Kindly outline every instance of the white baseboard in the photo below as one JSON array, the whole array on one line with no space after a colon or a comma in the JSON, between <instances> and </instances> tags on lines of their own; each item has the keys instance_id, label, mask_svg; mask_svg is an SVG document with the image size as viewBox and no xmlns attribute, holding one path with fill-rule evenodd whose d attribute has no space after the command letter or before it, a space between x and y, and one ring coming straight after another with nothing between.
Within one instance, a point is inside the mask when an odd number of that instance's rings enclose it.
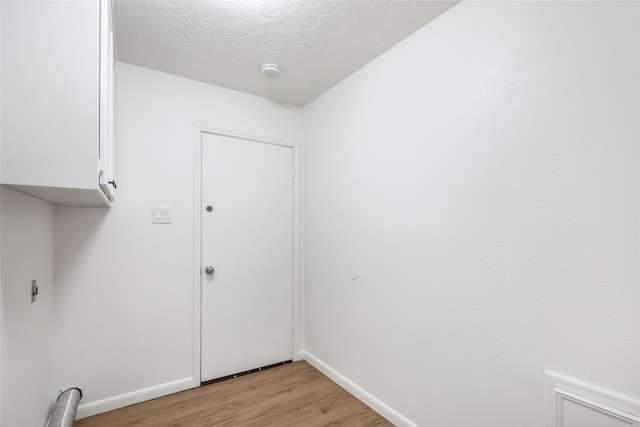
<instances>
[{"instance_id":1,"label":"white baseboard","mask_svg":"<svg viewBox=\"0 0 640 427\"><path fill-rule=\"evenodd\" d=\"M299 354L305 360L329 378L352 394L379 414L398 427L419 427L401 414L393 409L329 366L308 352L303 350Z\"/></svg>"},{"instance_id":2,"label":"white baseboard","mask_svg":"<svg viewBox=\"0 0 640 427\"><path fill-rule=\"evenodd\" d=\"M84 418L145 401L186 390L194 387L194 382L192 377L188 377L183 379L135 391L89 403L79 405L77 413L76 419Z\"/></svg>"}]
</instances>

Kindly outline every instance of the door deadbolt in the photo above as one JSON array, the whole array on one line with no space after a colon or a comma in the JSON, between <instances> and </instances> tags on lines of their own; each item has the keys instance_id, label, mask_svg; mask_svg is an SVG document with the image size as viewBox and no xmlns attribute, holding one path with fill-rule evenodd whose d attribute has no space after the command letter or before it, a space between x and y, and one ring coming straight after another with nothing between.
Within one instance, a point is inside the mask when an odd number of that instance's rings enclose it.
<instances>
[{"instance_id":1,"label":"door deadbolt","mask_svg":"<svg viewBox=\"0 0 640 427\"><path fill-rule=\"evenodd\" d=\"M206 208L207 213L208 212L212 212L213 211L213 207L212 205L208 205Z\"/></svg>"},{"instance_id":2,"label":"door deadbolt","mask_svg":"<svg viewBox=\"0 0 640 427\"><path fill-rule=\"evenodd\" d=\"M205 273L208 275L213 275L215 272L215 270L213 266L206 266L205 269Z\"/></svg>"}]
</instances>

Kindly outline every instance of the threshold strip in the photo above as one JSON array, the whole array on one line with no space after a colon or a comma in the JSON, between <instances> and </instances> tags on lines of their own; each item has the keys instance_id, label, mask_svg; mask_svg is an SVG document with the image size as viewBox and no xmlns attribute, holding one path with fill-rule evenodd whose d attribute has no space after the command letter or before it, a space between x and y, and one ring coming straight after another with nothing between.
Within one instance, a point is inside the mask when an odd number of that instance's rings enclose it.
<instances>
[{"instance_id":1,"label":"threshold strip","mask_svg":"<svg viewBox=\"0 0 640 427\"><path fill-rule=\"evenodd\" d=\"M259 372L265 370L292 363L292 360L289 360L281 362L261 367L222 377L204 382L201 382L201 387L231 379L236 378L247 375L252 373Z\"/></svg>"}]
</instances>

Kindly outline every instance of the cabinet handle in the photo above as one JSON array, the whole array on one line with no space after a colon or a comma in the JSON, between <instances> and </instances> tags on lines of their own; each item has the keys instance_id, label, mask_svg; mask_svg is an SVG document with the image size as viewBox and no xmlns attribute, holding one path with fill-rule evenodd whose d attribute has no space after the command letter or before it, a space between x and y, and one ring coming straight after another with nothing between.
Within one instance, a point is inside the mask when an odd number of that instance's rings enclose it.
<instances>
[{"instance_id":1,"label":"cabinet handle","mask_svg":"<svg viewBox=\"0 0 640 427\"><path fill-rule=\"evenodd\" d=\"M117 189L116 181L114 180L110 181L107 182L112 185L115 188L113 189Z\"/></svg>"}]
</instances>

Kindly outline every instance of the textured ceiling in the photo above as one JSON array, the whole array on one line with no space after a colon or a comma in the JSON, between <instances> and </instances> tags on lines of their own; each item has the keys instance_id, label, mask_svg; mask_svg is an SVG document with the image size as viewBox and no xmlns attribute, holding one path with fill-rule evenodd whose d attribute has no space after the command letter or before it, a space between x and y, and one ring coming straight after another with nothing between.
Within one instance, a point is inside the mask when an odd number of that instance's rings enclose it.
<instances>
[{"instance_id":1,"label":"textured ceiling","mask_svg":"<svg viewBox=\"0 0 640 427\"><path fill-rule=\"evenodd\" d=\"M397 43L455 5L458 1L298 0L115 0L115 27L118 61L129 63L299 106L304 106ZM277 63L281 69L279 77L265 78L260 72L263 63Z\"/></svg>"}]
</instances>

